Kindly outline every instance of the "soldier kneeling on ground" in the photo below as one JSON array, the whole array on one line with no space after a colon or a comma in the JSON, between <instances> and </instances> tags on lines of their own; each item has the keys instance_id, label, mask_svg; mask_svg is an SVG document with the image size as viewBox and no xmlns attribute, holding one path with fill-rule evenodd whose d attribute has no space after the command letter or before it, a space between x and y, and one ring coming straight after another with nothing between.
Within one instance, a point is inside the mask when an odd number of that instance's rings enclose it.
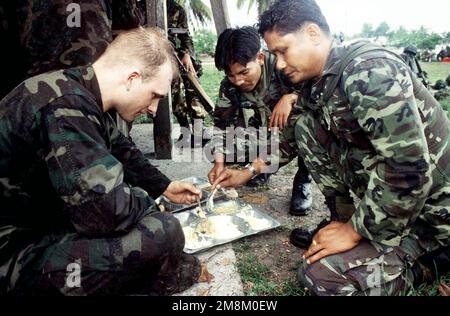
<instances>
[{"instance_id":1,"label":"soldier kneeling on ground","mask_svg":"<svg viewBox=\"0 0 450 316\"><path fill-rule=\"evenodd\" d=\"M225 30L219 37L216 49L215 60L217 69L225 72L226 76L221 83L214 114L214 121L216 132L213 143L219 145L213 148L215 160L213 169L208 174L209 181L213 184L225 169L231 165L239 162L250 167L253 162L248 152L261 152L264 147L261 143L250 141L259 137L250 137L244 141L239 142L237 138L229 135L230 128L236 130L242 128L248 131L265 129L269 137L274 128L289 130L289 120L294 112L298 96L294 90L286 85L282 77L282 73L276 70L276 58L266 50L261 50L261 41L257 31L252 27L247 27ZM287 158L279 160L279 165L283 166L290 162L293 158L298 157L298 169L294 178L291 201L290 214L296 216L306 216L312 204L311 184L312 180L302 158L298 154L296 150L285 150ZM256 187L266 184L273 173L263 173L254 177L245 170L235 172L234 180L244 182L247 186ZM227 144L227 139L234 139L233 144ZM252 176L251 180L247 182L248 176Z\"/></svg>"},{"instance_id":2,"label":"soldier kneeling on ground","mask_svg":"<svg viewBox=\"0 0 450 316\"><path fill-rule=\"evenodd\" d=\"M47 73L26 80L0 102L0 275L1 291L13 295L36 294L92 295L171 294L185 290L196 281L200 272L200 265L195 257L183 254L185 240L180 224L172 215L159 212L153 200L162 194L175 203L191 204L202 194L194 185L172 181L151 165L130 139L121 134L109 112L113 110L128 122L143 113L156 114L159 101L169 92L172 80L179 74L171 45L157 28L139 28L120 34L95 63L85 66ZM79 278L66 279L67 272L77 272Z\"/></svg>"}]
</instances>

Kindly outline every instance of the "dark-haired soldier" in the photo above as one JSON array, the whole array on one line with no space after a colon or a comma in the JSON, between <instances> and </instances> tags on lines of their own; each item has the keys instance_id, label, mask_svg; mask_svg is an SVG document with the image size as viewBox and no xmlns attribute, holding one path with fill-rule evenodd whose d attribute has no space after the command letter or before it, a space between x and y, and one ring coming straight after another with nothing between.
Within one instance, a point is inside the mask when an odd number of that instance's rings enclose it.
<instances>
[{"instance_id":1,"label":"dark-haired soldier","mask_svg":"<svg viewBox=\"0 0 450 316\"><path fill-rule=\"evenodd\" d=\"M261 51L261 40L256 30L251 27L227 29L219 37L216 49L215 58L216 67L226 72L226 78L222 81L216 106L214 116L215 127L221 131L219 137L224 140L225 146L219 146L225 150L215 148L215 165L208 175L212 184L225 169L227 164L239 162L245 164L253 162L249 157L240 157L234 156L230 162L223 159L229 156L226 148L227 128L245 128L266 129L276 127L285 128L293 107L299 97L283 84L280 74L275 68L276 62L275 56L266 51ZM302 159L299 157L299 168L294 180L293 190L291 202L291 215L305 216L312 203L311 190L311 179ZM256 186L266 183L271 173L263 173L249 181L252 176L247 170L237 171L233 180L242 184L246 182L251 186ZM242 150L233 149L234 153L248 153L252 150L246 147L259 145L250 141L240 142L236 140L236 146L243 146ZM290 158L278 162L281 166L287 163L294 157L298 156L297 151L290 148L282 148ZM225 186L231 183L224 183Z\"/></svg>"},{"instance_id":2,"label":"dark-haired soldier","mask_svg":"<svg viewBox=\"0 0 450 316\"><path fill-rule=\"evenodd\" d=\"M299 273L301 283L317 295L399 295L413 284L428 280L429 275L445 273L450 267L450 162L450 121L440 105L400 57L376 45L365 42L357 42L345 47L332 40L328 23L314 0L278 0L260 17L259 32L264 38L270 51L277 56L277 68L285 73L293 83L302 87L301 102L305 110L295 123L295 136L299 150L312 176L322 192L331 199L352 190L362 201L351 211L338 208L336 204L328 204L339 216L315 234Z\"/></svg>"}]
</instances>

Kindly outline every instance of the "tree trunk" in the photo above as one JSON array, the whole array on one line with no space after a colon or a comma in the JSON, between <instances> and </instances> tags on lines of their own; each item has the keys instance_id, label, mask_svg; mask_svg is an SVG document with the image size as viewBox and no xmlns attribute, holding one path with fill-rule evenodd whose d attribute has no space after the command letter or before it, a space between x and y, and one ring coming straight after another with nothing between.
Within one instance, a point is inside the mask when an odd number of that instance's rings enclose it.
<instances>
[{"instance_id":1,"label":"tree trunk","mask_svg":"<svg viewBox=\"0 0 450 316\"><path fill-rule=\"evenodd\" d=\"M212 11L216 29L217 34L220 35L223 31L231 26L227 7L226 0L210 0Z\"/></svg>"},{"instance_id":2,"label":"tree trunk","mask_svg":"<svg viewBox=\"0 0 450 316\"><path fill-rule=\"evenodd\" d=\"M172 159L172 149L173 145L172 138L172 119L171 121L172 114L171 93L169 93L168 97L160 101L156 117L154 119L154 127L153 132L154 138L156 159ZM148 26L156 26L162 29L167 35L167 11L166 0L154 0L150 1L146 1L147 7L147 16Z\"/></svg>"}]
</instances>

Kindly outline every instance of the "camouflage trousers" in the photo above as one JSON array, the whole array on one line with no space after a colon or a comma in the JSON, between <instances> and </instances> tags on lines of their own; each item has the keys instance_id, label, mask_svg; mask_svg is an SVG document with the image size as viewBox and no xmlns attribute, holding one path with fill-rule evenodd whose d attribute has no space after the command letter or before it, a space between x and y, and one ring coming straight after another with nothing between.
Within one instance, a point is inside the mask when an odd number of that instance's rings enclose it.
<instances>
[{"instance_id":1,"label":"camouflage trousers","mask_svg":"<svg viewBox=\"0 0 450 316\"><path fill-rule=\"evenodd\" d=\"M124 236L100 239L91 239L75 234L56 235L47 236L39 242L29 246L17 255L11 274L8 293L14 295L127 295L134 294L157 295L171 294L192 285L193 279L199 272L198 260L193 257L182 254L184 246L184 235L178 220L171 215L166 213L155 212L143 218L131 232ZM178 284L180 273L184 273L185 281L189 284Z\"/></svg>"},{"instance_id":2,"label":"camouflage trousers","mask_svg":"<svg viewBox=\"0 0 450 316\"><path fill-rule=\"evenodd\" d=\"M176 80L175 80L172 86L172 103L173 113L182 127L189 127L190 122L194 126L194 120L199 119L203 120L206 117L207 113L203 107L190 84L187 80L183 80L181 76Z\"/></svg>"},{"instance_id":3,"label":"camouflage trousers","mask_svg":"<svg viewBox=\"0 0 450 316\"><path fill-rule=\"evenodd\" d=\"M304 262L299 270L298 276L300 283L312 293L319 296L329 296L333 295L346 296L383 296L406 295L412 287L414 279L411 269L415 261L427 253L415 238L406 238L399 247L389 247L366 240L361 241L355 248L347 252L327 257L311 265ZM414 256L409 254L414 252Z\"/></svg>"},{"instance_id":4,"label":"camouflage trousers","mask_svg":"<svg viewBox=\"0 0 450 316\"><path fill-rule=\"evenodd\" d=\"M420 241L412 235L403 241L399 247L389 247L366 240L361 242L357 247L350 251L325 258L314 264L308 265L305 261L299 271L299 282L316 295L397 295L404 294L410 287L412 278L410 269L418 258L437 248L436 243ZM362 167L355 163L351 151L338 141L332 133L326 130L314 114L309 111L300 116L295 125L295 136L300 154L304 159L305 164L312 177L325 197L336 196L344 196L349 193L350 188L359 197L363 196L367 187L368 177L361 172ZM339 220L344 222L350 219L355 207L342 209L335 207L339 216Z\"/></svg>"}]
</instances>

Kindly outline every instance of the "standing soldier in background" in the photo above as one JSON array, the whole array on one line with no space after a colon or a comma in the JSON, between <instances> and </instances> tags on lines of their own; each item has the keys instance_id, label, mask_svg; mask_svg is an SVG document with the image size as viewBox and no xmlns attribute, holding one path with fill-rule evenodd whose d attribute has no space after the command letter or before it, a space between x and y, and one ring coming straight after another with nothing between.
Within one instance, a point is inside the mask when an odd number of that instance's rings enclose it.
<instances>
[{"instance_id":1,"label":"standing soldier in background","mask_svg":"<svg viewBox=\"0 0 450 316\"><path fill-rule=\"evenodd\" d=\"M428 88L430 84L427 79L427 72L423 71L418 58L417 52L417 48L415 46L409 45L411 46L406 47L401 55L401 56L405 62L417 76L417 77L421 79L422 83Z\"/></svg>"},{"instance_id":2,"label":"standing soldier in background","mask_svg":"<svg viewBox=\"0 0 450 316\"><path fill-rule=\"evenodd\" d=\"M108 44L112 41L114 34L122 30L132 29L145 24L145 12L140 2L133 0L120 1L102 0L82 0L75 2L68 0L47 1L43 0L18 0L15 4L8 4L4 10L8 19L2 20L6 26L1 28L0 33L7 27L8 31L7 44L13 44L17 41L19 48L15 51L19 56L23 56L19 78L14 80L13 87L21 81L29 77L50 71L85 65L93 62L104 52Z\"/></svg>"},{"instance_id":3,"label":"standing soldier in background","mask_svg":"<svg viewBox=\"0 0 450 316\"><path fill-rule=\"evenodd\" d=\"M189 33L188 21L185 9L174 0L167 0L168 22L168 35L169 39L173 44L180 60L184 67L190 72L196 74L197 77L201 77L202 69L200 62L195 59L196 55L192 39ZM197 97L189 82L179 77L172 87L172 94L173 98L172 103L173 112L179 123L181 128L185 128L190 131L190 122L192 125L192 131L198 135L204 135L204 129L195 130L198 127L203 127L203 124L194 124L195 120L199 120L203 121L207 113ZM184 97L180 83L183 83L185 90ZM186 141L193 143L193 135L192 133L190 139ZM182 139L183 134L181 134L179 140Z\"/></svg>"},{"instance_id":4,"label":"standing soldier in background","mask_svg":"<svg viewBox=\"0 0 450 316\"><path fill-rule=\"evenodd\" d=\"M17 5L17 20L19 27L20 43L25 55L26 71L23 79L49 71L89 64L96 60L105 50L107 46L112 40L112 11L111 2L106 0L82 0L75 2L68 0L47 1L43 0L18 0Z\"/></svg>"}]
</instances>

